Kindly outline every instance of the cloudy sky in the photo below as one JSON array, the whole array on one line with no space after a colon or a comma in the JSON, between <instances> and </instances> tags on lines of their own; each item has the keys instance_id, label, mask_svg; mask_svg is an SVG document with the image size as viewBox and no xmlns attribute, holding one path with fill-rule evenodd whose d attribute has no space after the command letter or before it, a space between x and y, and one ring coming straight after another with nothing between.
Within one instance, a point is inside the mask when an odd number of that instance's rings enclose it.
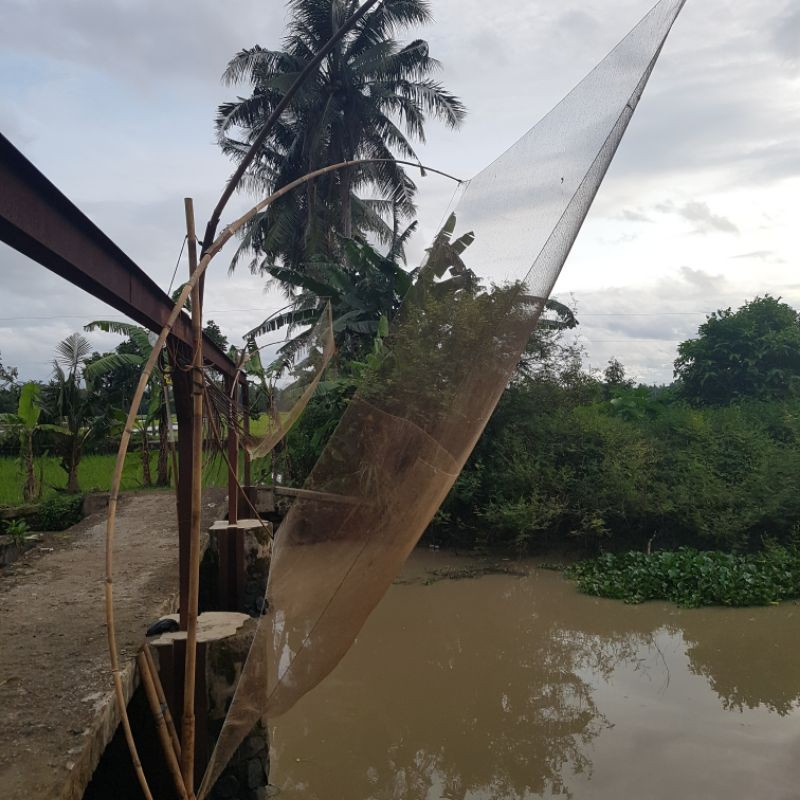
<instances>
[{"instance_id":1,"label":"cloudy sky","mask_svg":"<svg viewBox=\"0 0 800 800\"><path fill-rule=\"evenodd\" d=\"M798 193L800 189L800 4L795 0L688 0L558 283L556 296L577 303L580 337L592 366L601 367L614 355L642 382L669 381L677 343L693 334L706 313L770 291L800 308ZM228 59L242 46L278 46L287 15L281 0L169 0L0 0L0 130L166 290L184 237L182 197L193 196L199 220L204 222L231 169L214 144L212 121L216 105L235 94L218 81ZM445 67L441 78L468 105L469 117L460 131L450 132L432 123L421 153L424 162L459 176L471 177L525 132L598 62L650 7L650 0L432 0L435 23L420 32ZM4 363L19 366L22 377L46 378L55 343L91 319L111 317L115 312L0 244L0 351ZM281 303L248 274L226 275L224 259L216 260L209 278L207 312L233 341ZM446 182L429 176L420 184L421 235L414 249L421 251L445 211L453 190ZM111 335L92 334L97 349L111 349L119 340ZM229 205L229 216L253 203L243 195Z\"/></svg>"}]
</instances>

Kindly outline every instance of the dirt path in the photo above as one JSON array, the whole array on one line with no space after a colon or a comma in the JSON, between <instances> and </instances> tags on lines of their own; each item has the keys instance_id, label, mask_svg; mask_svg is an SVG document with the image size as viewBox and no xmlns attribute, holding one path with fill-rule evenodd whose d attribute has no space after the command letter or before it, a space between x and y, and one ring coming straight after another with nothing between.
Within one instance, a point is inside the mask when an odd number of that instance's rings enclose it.
<instances>
[{"instance_id":1,"label":"dirt path","mask_svg":"<svg viewBox=\"0 0 800 800\"><path fill-rule=\"evenodd\" d=\"M105 514L97 514L46 542L54 551L38 548L0 574L0 795L6 800L80 798L102 751L118 723L112 699L103 607ZM129 666L151 621L177 606L177 533L173 492L129 494L121 502L118 516L114 587L118 642L124 662ZM222 499L218 492L205 498L205 527L216 518ZM124 678L132 691L135 672L128 667Z\"/></svg>"}]
</instances>

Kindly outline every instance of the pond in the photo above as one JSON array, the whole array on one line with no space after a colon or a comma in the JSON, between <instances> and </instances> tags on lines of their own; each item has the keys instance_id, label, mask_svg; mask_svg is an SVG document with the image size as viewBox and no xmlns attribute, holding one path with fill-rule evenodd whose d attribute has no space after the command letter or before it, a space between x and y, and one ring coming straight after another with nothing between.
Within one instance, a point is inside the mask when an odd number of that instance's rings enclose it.
<instances>
[{"instance_id":1,"label":"pond","mask_svg":"<svg viewBox=\"0 0 800 800\"><path fill-rule=\"evenodd\" d=\"M468 800L545 797L673 800L677 798L786 800L800 797L800 648L797 641L800 607L792 603L772 608L683 610L661 602L634 606L580 595L562 575L525 562L502 562L511 574L486 574L460 579L438 579L443 575L474 571L482 563L440 552L417 551L365 626L353 647L329 678L271 725L272 783L281 788L281 797L308 800L387 800L391 798Z\"/></svg>"}]
</instances>

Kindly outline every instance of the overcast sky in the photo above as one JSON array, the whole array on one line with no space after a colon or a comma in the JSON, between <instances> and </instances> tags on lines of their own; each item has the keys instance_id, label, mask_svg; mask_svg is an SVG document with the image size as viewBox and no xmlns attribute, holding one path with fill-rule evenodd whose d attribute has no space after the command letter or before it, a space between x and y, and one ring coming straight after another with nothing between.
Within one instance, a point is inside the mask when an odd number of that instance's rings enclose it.
<instances>
[{"instance_id":1,"label":"overcast sky","mask_svg":"<svg viewBox=\"0 0 800 800\"><path fill-rule=\"evenodd\" d=\"M634 377L646 382L670 381L676 344L694 333L706 313L770 291L800 308L798 193L800 189L800 4L795 0L688 0L556 287L556 297L577 302L580 335L592 366L603 367L611 356L619 357ZM0 130L166 290L183 240L183 196L194 196L199 223L203 224L231 169L213 141L215 105L235 94L218 81L227 61L239 49L256 43L278 47L285 24L286 11L280 0L169 0L0 0ZM578 82L651 7L649 0L432 0L435 22L420 32L444 67L441 79L466 102L470 116L457 133L430 122L427 144L419 148L424 163L469 178L511 144ZM1 244L0 352L4 363L19 366L22 377L46 378L55 344L90 320L115 315L112 310ZM244 271L229 278L223 257L214 263L207 287L207 311L234 343L281 302ZM420 183L420 252L440 221L454 190L444 181L430 176ZM119 337L91 334L97 349L112 349ZM253 203L243 195L230 204L227 218Z\"/></svg>"}]
</instances>

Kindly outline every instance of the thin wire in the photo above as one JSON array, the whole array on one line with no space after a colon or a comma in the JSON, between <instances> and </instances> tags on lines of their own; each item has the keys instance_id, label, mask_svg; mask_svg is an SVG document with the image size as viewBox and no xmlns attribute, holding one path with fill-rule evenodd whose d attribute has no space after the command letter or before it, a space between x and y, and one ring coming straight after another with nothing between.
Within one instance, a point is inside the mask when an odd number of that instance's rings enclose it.
<instances>
[{"instance_id":1,"label":"thin wire","mask_svg":"<svg viewBox=\"0 0 800 800\"><path fill-rule=\"evenodd\" d=\"M170 282L167 294L171 296L172 289L182 257L187 240L188 236L184 235L183 241L177 261Z\"/></svg>"}]
</instances>

